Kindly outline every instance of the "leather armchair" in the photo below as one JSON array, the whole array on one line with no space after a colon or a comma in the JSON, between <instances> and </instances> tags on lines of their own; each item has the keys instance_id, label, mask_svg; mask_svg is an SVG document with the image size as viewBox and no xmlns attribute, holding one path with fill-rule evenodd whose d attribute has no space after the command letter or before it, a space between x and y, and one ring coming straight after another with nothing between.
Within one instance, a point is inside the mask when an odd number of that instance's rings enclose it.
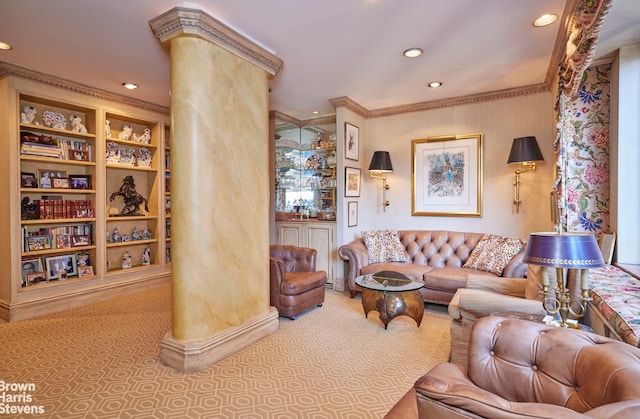
<instances>
[{"instance_id":1,"label":"leather armchair","mask_svg":"<svg viewBox=\"0 0 640 419\"><path fill-rule=\"evenodd\" d=\"M586 332L549 326L541 323L497 317L484 317L474 324L470 342L467 368L451 363L438 364L415 383L414 388L388 413L387 418L459 418L518 418L640 418L640 349L624 343Z\"/></svg>"},{"instance_id":2,"label":"leather armchair","mask_svg":"<svg viewBox=\"0 0 640 419\"><path fill-rule=\"evenodd\" d=\"M328 278L325 271L316 271L316 262L317 250L313 249L286 245L270 245L270 304L277 308L280 316L288 317L293 320L297 315L314 306L322 306L325 296L325 286Z\"/></svg>"}]
</instances>

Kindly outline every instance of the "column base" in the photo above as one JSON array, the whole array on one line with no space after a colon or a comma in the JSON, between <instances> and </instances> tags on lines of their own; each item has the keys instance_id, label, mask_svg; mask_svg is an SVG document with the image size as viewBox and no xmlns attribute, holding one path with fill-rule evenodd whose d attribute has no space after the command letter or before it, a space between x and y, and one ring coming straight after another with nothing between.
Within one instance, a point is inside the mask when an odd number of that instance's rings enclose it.
<instances>
[{"instance_id":1,"label":"column base","mask_svg":"<svg viewBox=\"0 0 640 419\"><path fill-rule=\"evenodd\" d=\"M205 340L187 342L174 340L171 331L166 333L161 342L160 359L162 363L182 372L195 372L207 367L236 352L264 337L276 332L279 328L278 310L271 306L268 311L236 327L225 330Z\"/></svg>"}]
</instances>

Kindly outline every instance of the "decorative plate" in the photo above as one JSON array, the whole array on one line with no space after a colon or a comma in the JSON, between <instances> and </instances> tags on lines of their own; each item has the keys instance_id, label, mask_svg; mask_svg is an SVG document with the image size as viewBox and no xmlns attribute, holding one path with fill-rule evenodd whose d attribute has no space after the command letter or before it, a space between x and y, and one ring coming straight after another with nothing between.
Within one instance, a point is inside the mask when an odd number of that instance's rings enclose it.
<instances>
[{"instance_id":1,"label":"decorative plate","mask_svg":"<svg viewBox=\"0 0 640 419\"><path fill-rule=\"evenodd\" d=\"M312 155L307 159L306 164L306 168L309 169L319 169L323 162L323 158L317 155Z\"/></svg>"}]
</instances>

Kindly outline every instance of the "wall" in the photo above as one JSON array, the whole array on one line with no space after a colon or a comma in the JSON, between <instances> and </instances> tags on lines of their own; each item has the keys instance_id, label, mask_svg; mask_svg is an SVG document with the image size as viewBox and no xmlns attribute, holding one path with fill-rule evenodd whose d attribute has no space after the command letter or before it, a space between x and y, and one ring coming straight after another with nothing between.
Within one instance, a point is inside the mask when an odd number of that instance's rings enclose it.
<instances>
[{"instance_id":1,"label":"wall","mask_svg":"<svg viewBox=\"0 0 640 419\"><path fill-rule=\"evenodd\" d=\"M550 219L550 201L549 194L552 189L554 161L552 147L555 136L552 93L547 92L472 104L364 120L342 109L337 110L338 133L346 120L360 127L360 158L358 162L342 160L345 165L362 168L361 198L343 198L339 245L358 237L361 231L382 228L407 229L437 229L476 232L488 232L526 239L532 231L553 231L553 224ZM411 215L412 140L435 136L462 134L482 133L484 154L483 206L482 217L440 217ZM512 204L514 172L518 165L506 165L513 138L535 135L546 161L538 163L538 171L525 173L521 177L521 206L518 214ZM391 188L386 192L391 204L383 213L381 180L369 179L367 169L372 155L375 150L390 151L394 172L387 177ZM359 204L358 226L346 228L346 201L356 200ZM344 172L338 184L344 186ZM343 196L344 188L337 193Z\"/></svg>"}]
</instances>

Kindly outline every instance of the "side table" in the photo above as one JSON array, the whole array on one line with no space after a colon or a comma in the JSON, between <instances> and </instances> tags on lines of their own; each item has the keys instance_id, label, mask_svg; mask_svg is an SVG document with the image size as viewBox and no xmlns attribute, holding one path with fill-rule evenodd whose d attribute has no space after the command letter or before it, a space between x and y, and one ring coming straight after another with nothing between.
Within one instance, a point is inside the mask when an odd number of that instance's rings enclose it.
<instances>
[{"instance_id":1,"label":"side table","mask_svg":"<svg viewBox=\"0 0 640 419\"><path fill-rule=\"evenodd\" d=\"M408 279L399 281L398 277L391 277L387 280L383 277L378 277L375 275L364 275L356 278L354 282L363 289L362 294L362 303L365 315L367 318L370 311L378 311L380 319L383 323L386 330L388 323L396 317L404 315L414 319L419 327L421 323L424 313L424 302L418 290L425 284Z\"/></svg>"}]
</instances>

